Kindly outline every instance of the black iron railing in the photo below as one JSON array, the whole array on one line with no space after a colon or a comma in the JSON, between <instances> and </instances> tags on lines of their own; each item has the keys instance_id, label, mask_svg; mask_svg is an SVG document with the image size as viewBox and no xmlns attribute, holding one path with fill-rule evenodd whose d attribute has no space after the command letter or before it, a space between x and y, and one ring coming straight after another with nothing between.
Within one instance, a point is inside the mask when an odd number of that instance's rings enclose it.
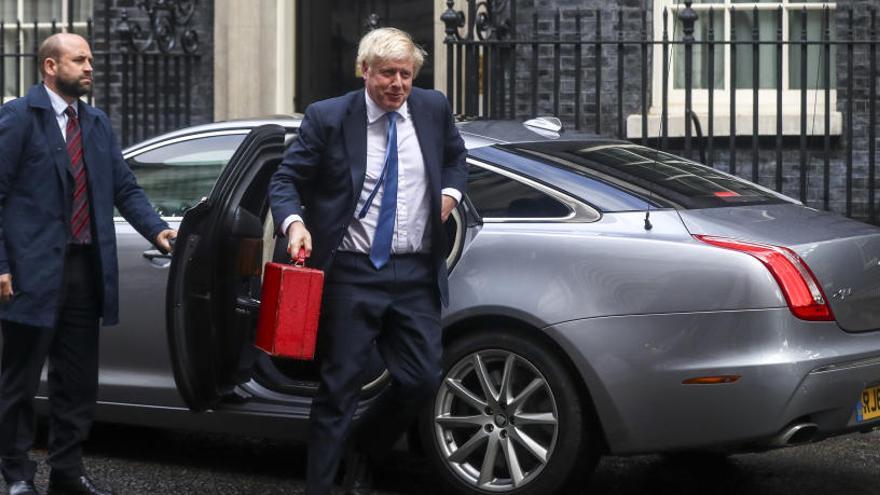
<instances>
[{"instance_id":1,"label":"black iron railing","mask_svg":"<svg viewBox=\"0 0 880 495\"><path fill-rule=\"evenodd\" d=\"M198 33L191 27L196 5L194 0L146 0L140 2L131 19L126 9L115 20L110 0L105 0L101 9L95 9L100 27L96 33L94 18L90 18L84 22L75 22L73 15L73 1L69 0L69 19L25 23L15 20L15 46L7 46L5 36L0 36L0 81L5 85L7 74L15 74L11 88L4 87L4 101L24 94L30 85L41 80L37 59L37 50L43 38L63 30L83 35L90 42L96 66L95 88L88 96L89 104L98 104L118 127L123 146L190 124L193 113L193 69L200 59ZM23 32L31 30L30 46L23 46ZM0 19L0 33L5 33L10 23Z\"/></svg>"},{"instance_id":2,"label":"black iron railing","mask_svg":"<svg viewBox=\"0 0 880 495\"><path fill-rule=\"evenodd\" d=\"M121 63L119 71L122 75L121 88L122 141L127 143L144 139L166 131L190 125L193 112L193 68L199 59L199 38L197 32L189 26L196 10L196 2L191 0L171 2L159 0L150 0L141 3L141 8L148 17L146 30L128 18L127 12L123 11L115 30L122 43ZM108 6L103 16L108 20L111 14Z\"/></svg>"},{"instance_id":3,"label":"black iron railing","mask_svg":"<svg viewBox=\"0 0 880 495\"><path fill-rule=\"evenodd\" d=\"M877 7L858 13L868 26L860 25L861 38L856 35L853 8L839 6L832 12L826 5L812 8L821 16L821 35L807 36L807 10L791 12L800 16L791 23L789 36L784 40L782 7L777 11L774 39L762 38L758 30L758 8L737 11L734 5L728 15L750 15L753 29L747 40L739 37L731 21L729 34L715 30L715 17L725 13L710 9L697 13L688 0L654 16L646 10L612 8L542 12L535 8L528 20L518 19L515 0L468 0L466 12L454 10L451 0L441 19L446 26L447 94L454 111L462 116L521 119L551 112L578 130L632 140L692 157L698 147L707 165L727 170L798 198L808 204L878 223L876 194L878 49ZM773 88L761 81L760 62L763 47L771 47L777 61ZM727 91L716 89L716 49L728 50L729 66L725 79ZM738 87L743 78L737 66L737 50L749 50L752 62L751 87ZM790 87L783 87L783 51L800 56L799 74L789 74ZM683 88L671 87L670 52L677 49L676 63L683 64ZM819 47L820 82L806 72L809 47ZM703 74L696 74L693 67L695 49L704 56ZM797 94L797 111L783 109L784 96ZM683 91L683 105L670 106L671 90ZM729 116L727 132L719 132L716 120L726 112ZM854 165L856 139L868 147L857 151L867 162ZM832 116L841 111L840 132L832 132ZM677 118L684 130L672 136L670 119ZM704 119L706 135L694 135L697 119ZM695 26L702 16L705 28L700 40L695 37ZM798 133L784 127L785 119L797 119ZM831 185L837 174L845 176L845 189ZM573 88L573 101L566 101L560 88ZM775 126L761 125L762 116L775 117ZM670 19L682 30L677 40L670 28ZM751 118L751 129L742 132L743 115ZM703 87L695 89L695 77L704 76ZM698 91L703 101L697 109L693 98ZM816 132L816 118L823 122L823 132ZM822 112L814 106L820 97L824 102ZM820 171L811 164L817 157L822 164ZM768 109L761 97L776 101ZM855 66L854 57L869 63Z\"/></svg>"}]
</instances>

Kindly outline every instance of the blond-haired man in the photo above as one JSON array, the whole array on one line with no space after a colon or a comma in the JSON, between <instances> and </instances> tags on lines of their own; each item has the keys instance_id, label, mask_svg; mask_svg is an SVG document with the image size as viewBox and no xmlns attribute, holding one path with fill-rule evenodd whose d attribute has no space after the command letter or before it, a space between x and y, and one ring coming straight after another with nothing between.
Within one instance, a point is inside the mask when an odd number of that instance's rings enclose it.
<instances>
[{"instance_id":1,"label":"blond-haired man","mask_svg":"<svg viewBox=\"0 0 880 495\"><path fill-rule=\"evenodd\" d=\"M307 491L308 495L328 494L342 456L358 401L361 377L372 347L376 344L393 381L362 417L350 443L355 454L346 460L346 493L370 493L369 464L384 455L412 421L417 407L435 391L441 376L440 305L447 303L448 289L444 252L446 241L442 224L459 201L466 185L465 146L455 127L448 103L442 93L411 87L426 55L406 33L389 27L368 32L359 43L358 58L366 88L307 107L298 136L270 183L270 202L279 233L288 237L288 251L293 255L303 248L310 257L308 264L327 271L318 350L321 363L321 383L311 410Z\"/></svg>"}]
</instances>

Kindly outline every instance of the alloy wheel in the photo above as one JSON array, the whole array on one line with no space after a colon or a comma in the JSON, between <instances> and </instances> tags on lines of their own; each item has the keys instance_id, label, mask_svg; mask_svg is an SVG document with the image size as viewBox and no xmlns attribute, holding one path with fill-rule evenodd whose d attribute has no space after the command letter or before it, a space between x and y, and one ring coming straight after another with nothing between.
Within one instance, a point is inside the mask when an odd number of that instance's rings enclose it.
<instances>
[{"instance_id":1,"label":"alloy wheel","mask_svg":"<svg viewBox=\"0 0 880 495\"><path fill-rule=\"evenodd\" d=\"M535 365L524 357L508 350L486 349L466 355L452 366L446 375L434 402L434 430L435 438L448 466L460 479L473 488L491 492L509 492L525 486L538 477L551 458L556 447L559 428L557 402L548 381Z\"/></svg>"}]
</instances>

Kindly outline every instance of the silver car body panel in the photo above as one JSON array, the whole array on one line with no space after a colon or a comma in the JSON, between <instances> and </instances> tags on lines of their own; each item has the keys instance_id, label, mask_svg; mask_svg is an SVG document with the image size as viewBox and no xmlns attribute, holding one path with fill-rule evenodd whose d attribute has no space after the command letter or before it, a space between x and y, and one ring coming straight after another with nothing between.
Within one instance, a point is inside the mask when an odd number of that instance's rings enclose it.
<instances>
[{"instance_id":1,"label":"silver car body panel","mask_svg":"<svg viewBox=\"0 0 880 495\"><path fill-rule=\"evenodd\" d=\"M773 205L681 211L682 218L690 233L715 235L774 245L789 247L799 254L813 272L822 286L837 321L844 330L856 332L880 330L880 228L833 214L795 205L780 204Z\"/></svg>"},{"instance_id":2,"label":"silver car body panel","mask_svg":"<svg viewBox=\"0 0 880 495\"><path fill-rule=\"evenodd\" d=\"M120 276L119 311L125 318L116 326L102 328L100 362L99 397L101 401L124 403L130 402L155 405L184 407L174 382L165 331L165 296L167 283L169 260L159 258L152 260L145 258L144 253L155 248L126 222L120 219L115 222ZM172 221L169 226L177 229L179 222Z\"/></svg>"},{"instance_id":3,"label":"silver car body panel","mask_svg":"<svg viewBox=\"0 0 880 495\"><path fill-rule=\"evenodd\" d=\"M598 222L587 224L484 224L469 243L450 280L451 303L443 318L447 327L471 317L490 315L517 319L546 333L570 356L592 396L612 453L623 454L706 448L740 450L767 448L783 427L804 416L819 425L818 436L866 427L855 423L855 408L864 387L880 383L880 332L851 336L832 322L808 322L794 318L769 270L751 256L706 245L693 239L674 210L651 211L652 230L644 230L644 212L606 213ZM684 379L713 375L740 375L738 383L716 385L682 385Z\"/></svg>"},{"instance_id":4,"label":"silver car body panel","mask_svg":"<svg viewBox=\"0 0 880 495\"><path fill-rule=\"evenodd\" d=\"M786 426L804 417L817 424L819 437L865 427L856 423L855 414L863 388L880 383L880 332L858 335L848 334L831 322L806 322L793 317L787 308L745 311L626 316L569 321L544 330L563 346L580 350L571 354L593 397L612 453L623 454L710 448L734 450L763 447ZM736 383L712 385L682 385L684 379L718 375L740 375ZM845 366L856 361L860 366Z\"/></svg>"},{"instance_id":5,"label":"silver car body panel","mask_svg":"<svg viewBox=\"0 0 880 495\"><path fill-rule=\"evenodd\" d=\"M470 243L450 278L450 304L445 314L448 325L477 314L526 314L530 323L540 328L569 320L623 315L710 311L724 311L786 307L785 301L772 276L757 259L697 242L688 233L674 210L655 210L650 215L652 230L644 229L645 214L639 212L609 213L593 223L556 223L534 224L511 222L484 225ZM684 287L699 287L699 290L679 290Z\"/></svg>"}]
</instances>

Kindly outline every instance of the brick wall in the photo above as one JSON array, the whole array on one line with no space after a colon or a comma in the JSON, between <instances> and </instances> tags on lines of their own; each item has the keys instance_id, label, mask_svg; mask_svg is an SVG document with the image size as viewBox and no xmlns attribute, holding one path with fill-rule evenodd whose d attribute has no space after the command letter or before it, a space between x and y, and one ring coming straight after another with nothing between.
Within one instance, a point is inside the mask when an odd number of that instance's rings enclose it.
<instances>
[{"instance_id":1,"label":"brick wall","mask_svg":"<svg viewBox=\"0 0 880 495\"><path fill-rule=\"evenodd\" d=\"M124 64L123 45L117 31L124 10L131 24L139 24L144 31L149 29L149 15L138 6L139 0L94 0L93 50L96 54L96 75L95 104L109 114L120 141L128 145L188 124L206 123L213 121L213 14L214 8L213 1L198 1L190 24L199 36L199 48L191 59L190 81L191 95L191 115L184 110L185 96L184 86L176 87L171 85L179 76L183 84L186 63L181 59L178 72L173 61L165 62L166 57L155 48L149 49L145 69L141 61L132 69L133 58L129 58L129 65ZM129 128L123 131L123 81L127 70L129 84L137 79L137 85L127 90ZM171 53L182 53L179 44ZM109 97L106 90L107 78L110 84ZM166 108L166 101L171 108Z\"/></svg>"},{"instance_id":2,"label":"brick wall","mask_svg":"<svg viewBox=\"0 0 880 495\"><path fill-rule=\"evenodd\" d=\"M869 120L870 98L869 89L872 84L876 87L880 81L876 76L873 81L869 81L869 50L867 45L854 47L853 66L853 138L852 142L853 154L853 181L852 188L854 192L853 217L864 218L868 213L868 204L865 192L868 186ZM841 202L846 193L845 173L846 153L846 139L842 138L833 153L832 160L836 166L835 188L832 195L835 201L831 208L835 211L844 211ZM877 0L861 0L852 2L838 3L839 7L852 5L854 13L854 39L869 39L870 19L869 8L878 8ZM837 61L838 101L838 108L846 114L847 87L849 82L846 51L839 48ZM836 17L838 38L849 37L849 14L841 8ZM875 173L875 186L880 185ZM880 100L874 103L880 109ZM878 204L875 196L875 213ZM880 69L880 59L876 62ZM880 163L880 155L875 160Z\"/></svg>"},{"instance_id":3,"label":"brick wall","mask_svg":"<svg viewBox=\"0 0 880 495\"><path fill-rule=\"evenodd\" d=\"M537 38L541 40L554 40L556 31L556 12L560 14L560 40L593 40L600 28L604 39L615 39L618 31L618 11L623 13L623 37L628 40L641 39L642 7L640 1L624 0L612 4L599 0L520 0L517 4L517 37L534 39L534 13L538 15ZM582 46L581 123L583 129L592 131L596 130L596 101L601 109L601 133L608 135L617 135L617 122L618 54L616 45L602 46L599 62L601 81L598 100L596 88L596 71L598 51L593 44ZM560 50L560 63L561 71L558 115L570 126L574 125L575 103L575 48L570 45L563 45ZM641 81L640 77L641 53L637 46L626 46L623 52L625 77L623 81L624 95L624 115L640 112ZM552 46L540 46L538 59L538 115L554 115L554 51ZM517 72L517 119L532 115L532 47L526 46L519 50ZM647 18L648 37L651 36L652 16L649 6ZM575 16L580 16L580 35L576 30ZM650 49L647 62L651 63Z\"/></svg>"},{"instance_id":4,"label":"brick wall","mask_svg":"<svg viewBox=\"0 0 880 495\"><path fill-rule=\"evenodd\" d=\"M583 46L581 92L576 96L574 83L575 53L573 46L561 46L559 112L554 109L554 50L552 46L541 46L536 71L532 66L532 47L524 46L517 50L516 118L522 120L534 114L543 115L557 114L569 128L574 128L574 107L577 97L581 102L581 129L588 132L596 132L596 101L602 111L600 134L618 137L618 84L623 88L623 117L641 113L641 52L638 46L625 47L623 53L624 71L622 80L618 75L618 50L616 45L603 46L600 62L601 80L597 99L596 78L596 49L592 44ZM562 41L577 39L594 40L600 22L603 39L616 39L618 31L618 12L623 14L622 33L625 40L639 40L642 35L642 12L647 9L647 30L649 39L653 37L653 6L650 0L622 0L613 3L600 0L518 0L516 31L519 39L534 39L533 13L538 12L537 38L550 41L557 36L556 11L560 12L559 36ZM868 183L868 155L869 83L877 85L880 81L869 81L869 66L868 46L855 46L853 73L854 77L852 141L853 153L851 215L858 219L869 220ZM835 61L838 110L844 114L844 130L842 136L833 136L831 142L828 208L838 213L847 214L847 134L846 122L848 73L846 48L840 46ZM806 204L824 209L824 139L820 136L808 139ZM834 21L838 39L849 39L848 8L854 8L854 38L862 40L869 38L870 7L876 7L876 0L857 0L850 2L839 2ZM800 197L801 173L799 139L786 137L783 145L782 192L796 198ZM776 188L776 165L775 136L762 136L759 141L758 182L772 188ZM753 161L751 133L736 139L737 163L734 169L739 176L752 179ZM730 171L729 136L715 139L715 167L726 171ZM532 109L533 77L537 74L537 112ZM751 99L738 103L744 113L751 115ZM682 139L672 139L669 146L674 150L683 148ZM577 33L574 19L578 12L581 18L581 34ZM650 107L652 89L650 69L648 75L648 103ZM653 49L648 49L648 63L651 68ZM874 198L875 208L880 211L879 198ZM652 140L652 146L660 146L659 140ZM673 20L670 14L669 27L672 32ZM880 182L875 178L875 190L880 187Z\"/></svg>"}]
</instances>

